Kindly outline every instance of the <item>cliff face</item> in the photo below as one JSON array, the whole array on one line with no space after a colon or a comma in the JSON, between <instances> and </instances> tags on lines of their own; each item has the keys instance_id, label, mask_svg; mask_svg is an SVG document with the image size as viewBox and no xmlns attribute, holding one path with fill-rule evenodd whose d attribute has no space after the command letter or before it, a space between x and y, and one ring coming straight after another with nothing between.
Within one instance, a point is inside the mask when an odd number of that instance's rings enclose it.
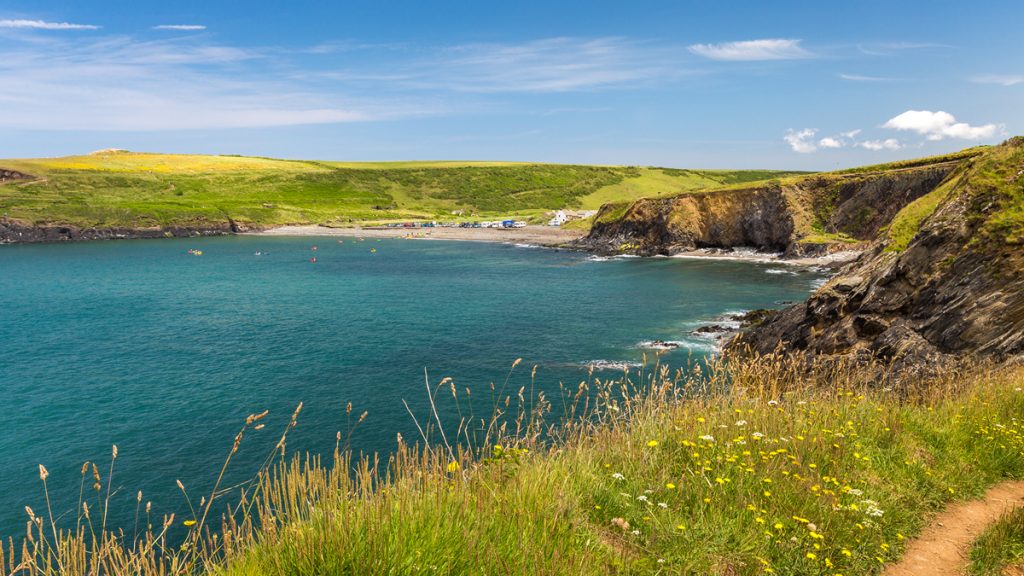
<instances>
[{"instance_id":1,"label":"cliff face","mask_svg":"<svg viewBox=\"0 0 1024 576\"><path fill-rule=\"evenodd\" d=\"M916 366L951 355L974 354L1004 360L1024 355L1024 139L1016 138L965 163L936 191L930 201L913 204L902 210L886 234L803 303L772 314L760 324L739 335L730 346L734 351L747 347L764 354L780 346L813 354L838 354L878 358ZM904 240L896 231L916 223Z\"/></svg>"},{"instance_id":2,"label":"cliff face","mask_svg":"<svg viewBox=\"0 0 1024 576\"><path fill-rule=\"evenodd\" d=\"M579 245L601 253L630 253L642 255L669 254L701 248L753 247L762 250L797 255L847 248L873 239L903 207L935 189L964 160L956 159L921 166L863 173L840 173L809 176L752 188L690 193L668 198L642 199L628 205L605 205L597 215L590 233Z\"/></svg>"},{"instance_id":3,"label":"cliff face","mask_svg":"<svg viewBox=\"0 0 1024 576\"><path fill-rule=\"evenodd\" d=\"M713 193L692 193L668 198L640 200L632 204L621 218L613 219L610 214L618 207L605 205L597 215L591 232L583 242L592 250L603 252L625 252L646 255L665 254L706 246L726 247L739 246L753 246L768 250L782 250L788 243L793 231L793 219L785 196L778 186L756 189L746 189Z\"/></svg>"}]
</instances>

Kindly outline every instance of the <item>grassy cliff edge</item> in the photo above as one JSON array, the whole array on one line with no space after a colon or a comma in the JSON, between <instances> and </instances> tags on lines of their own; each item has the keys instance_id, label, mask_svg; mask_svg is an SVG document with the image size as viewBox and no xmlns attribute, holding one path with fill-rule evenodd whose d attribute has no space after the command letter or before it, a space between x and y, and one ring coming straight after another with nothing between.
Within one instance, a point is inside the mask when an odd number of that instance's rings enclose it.
<instances>
[{"instance_id":1,"label":"grassy cliff edge","mask_svg":"<svg viewBox=\"0 0 1024 576\"><path fill-rule=\"evenodd\" d=\"M25 547L6 546L0 556L1 573L38 574L58 565L64 573L137 574L203 572L225 574L369 573L390 574L745 574L830 575L875 574L897 557L931 514L949 501L973 497L1003 478L1024 478L1024 370L979 367L912 382L887 381L869 368L833 365L811 370L778 357L713 367L687 378L655 366L649 376L605 382L591 379L551 400L533 404L511 395L507 432L488 435L482 444L457 446L432 435L429 450L400 439L396 454L387 464L338 454L337 466L327 468L316 459L278 457L247 490L244 503L222 517L223 503L197 510L194 517L151 519L151 528L137 541L116 533L99 535L84 526L98 526L97 512L75 535L51 526L49 515L32 513ZM569 417L545 437L547 415L564 412ZM184 544L168 542L167 529L182 526L188 531ZM253 415L244 425L251 434L261 416ZM46 511L50 503L40 501L32 508Z\"/></svg>"}]
</instances>

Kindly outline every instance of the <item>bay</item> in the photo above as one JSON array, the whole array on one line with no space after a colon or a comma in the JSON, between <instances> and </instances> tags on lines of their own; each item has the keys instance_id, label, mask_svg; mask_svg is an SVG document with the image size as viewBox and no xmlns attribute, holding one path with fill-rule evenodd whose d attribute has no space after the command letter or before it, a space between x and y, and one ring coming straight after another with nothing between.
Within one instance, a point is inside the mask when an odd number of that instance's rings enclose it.
<instances>
[{"instance_id":1,"label":"bay","mask_svg":"<svg viewBox=\"0 0 1024 576\"><path fill-rule=\"evenodd\" d=\"M175 483L180 478L196 501L209 489L246 415L269 410L265 428L248 436L232 463L230 480L244 481L268 455L299 402L305 406L288 438L288 452L330 455L338 432L349 429L344 405L368 414L351 439L355 451L389 453L399 434L414 440L418 434L403 400L421 417L426 414L425 369L432 383L451 376L460 391L470 389L478 404L489 398L491 382L501 386L515 358L524 359L509 381L510 391L529 385L532 366L537 366L535 388L555 397L560 384L575 387L596 363L598 377L610 378L640 363L645 352L640 342L662 340L681 344L660 360L679 367L714 350L712 341L691 334L700 325L719 322L723 315L802 300L823 277L820 272L770 263L662 258L597 259L582 253L499 244L465 242L269 237L225 237L0 247L0 536L23 533L26 505L45 510L38 464L47 466L54 513L73 525L83 461L96 461L106 483L113 443L120 447L112 482L111 523L132 527L137 490L153 505L154 516L172 512L187 516L188 505ZM440 408L446 420L459 418L449 402ZM91 478L86 481L86 497L97 503Z\"/></svg>"}]
</instances>

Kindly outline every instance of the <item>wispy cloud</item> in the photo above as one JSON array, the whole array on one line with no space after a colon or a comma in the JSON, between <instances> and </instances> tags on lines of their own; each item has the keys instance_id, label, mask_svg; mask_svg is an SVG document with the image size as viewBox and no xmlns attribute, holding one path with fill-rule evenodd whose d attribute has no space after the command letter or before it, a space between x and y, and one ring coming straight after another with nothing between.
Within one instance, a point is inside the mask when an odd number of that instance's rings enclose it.
<instances>
[{"instance_id":1,"label":"wispy cloud","mask_svg":"<svg viewBox=\"0 0 1024 576\"><path fill-rule=\"evenodd\" d=\"M900 141L892 138L881 140L868 140L856 143L855 145L871 151L894 150L898 150L904 147Z\"/></svg>"},{"instance_id":2,"label":"wispy cloud","mask_svg":"<svg viewBox=\"0 0 1024 576\"><path fill-rule=\"evenodd\" d=\"M982 74L971 77L969 81L980 84L995 84L1008 87L1016 85L1024 82L1024 75L1006 74Z\"/></svg>"},{"instance_id":3,"label":"wispy cloud","mask_svg":"<svg viewBox=\"0 0 1024 576\"><path fill-rule=\"evenodd\" d=\"M416 50L410 59L393 61L384 71L378 66L367 69L357 63L320 73L321 77L370 85L385 90L393 89L467 93L551 93L640 87L662 82L669 82L684 76L699 73L679 65L679 55L683 48L614 38L581 39L577 38L550 38L519 43L476 43Z\"/></svg>"},{"instance_id":4,"label":"wispy cloud","mask_svg":"<svg viewBox=\"0 0 1024 576\"><path fill-rule=\"evenodd\" d=\"M0 77L18 78L18 82L0 82L0 97L6 114L0 115L0 127L45 130L89 130L150 131L278 126L368 121L431 113L430 106L405 99L361 97L311 84L298 84L278 74L265 73L270 66L286 67L264 51L207 43L191 37L157 41L141 41L125 37L106 37L89 41L60 41L4 46L4 58L0 60Z\"/></svg>"},{"instance_id":5,"label":"wispy cloud","mask_svg":"<svg viewBox=\"0 0 1024 576\"><path fill-rule=\"evenodd\" d=\"M366 121L435 114L479 108L483 94L550 93L628 89L668 82L694 72L678 65L684 46L615 38L552 38L519 43L476 43L444 47L374 46L346 43L315 46L309 49L240 47L216 42L202 35L182 35L154 40L108 35L84 40L36 36L0 37L0 76L19 80L0 84L0 97L5 113L0 116L0 128L95 130L162 130L267 126ZM162 29L194 29L198 24L165 24ZM351 57L354 49L376 51L367 58Z\"/></svg>"},{"instance_id":6,"label":"wispy cloud","mask_svg":"<svg viewBox=\"0 0 1024 576\"><path fill-rule=\"evenodd\" d=\"M554 38L515 44L467 44L443 49L423 62L416 62L413 67L420 71L409 70L413 83L469 92L558 92L595 89L627 85L655 79L665 80L687 73L677 65L677 59L671 50L618 38L581 39L567 38Z\"/></svg>"},{"instance_id":7,"label":"wispy cloud","mask_svg":"<svg viewBox=\"0 0 1024 576\"><path fill-rule=\"evenodd\" d=\"M856 82L882 82L891 81L890 78L871 76L852 74L841 73L837 76L844 80Z\"/></svg>"},{"instance_id":8,"label":"wispy cloud","mask_svg":"<svg viewBox=\"0 0 1024 576\"><path fill-rule=\"evenodd\" d=\"M943 44L923 42L877 42L860 44L857 47L859 51L865 54L873 56L889 56L900 51L942 48L950 48L951 46Z\"/></svg>"},{"instance_id":9,"label":"wispy cloud","mask_svg":"<svg viewBox=\"0 0 1024 576\"><path fill-rule=\"evenodd\" d=\"M0 28L15 29L44 30L98 30L100 27L96 25L61 22L51 22L40 20L18 19L2 19L0 22Z\"/></svg>"},{"instance_id":10,"label":"wispy cloud","mask_svg":"<svg viewBox=\"0 0 1024 576\"><path fill-rule=\"evenodd\" d=\"M710 59L728 61L757 61L803 59L815 57L815 55L801 47L801 39L760 39L754 40L728 42L711 44L693 44L688 49L693 53Z\"/></svg>"},{"instance_id":11,"label":"wispy cloud","mask_svg":"<svg viewBox=\"0 0 1024 576\"><path fill-rule=\"evenodd\" d=\"M199 31L206 30L208 26L195 24L163 24L161 25L153 26L153 30L187 31Z\"/></svg>"},{"instance_id":12,"label":"wispy cloud","mask_svg":"<svg viewBox=\"0 0 1024 576\"><path fill-rule=\"evenodd\" d=\"M944 111L914 110L909 110L889 120L881 127L903 131L911 131L925 136L927 140L936 141L951 138L971 140L980 140L994 137L1001 132L1001 125L993 123L975 126L962 122L957 122L953 115Z\"/></svg>"}]
</instances>

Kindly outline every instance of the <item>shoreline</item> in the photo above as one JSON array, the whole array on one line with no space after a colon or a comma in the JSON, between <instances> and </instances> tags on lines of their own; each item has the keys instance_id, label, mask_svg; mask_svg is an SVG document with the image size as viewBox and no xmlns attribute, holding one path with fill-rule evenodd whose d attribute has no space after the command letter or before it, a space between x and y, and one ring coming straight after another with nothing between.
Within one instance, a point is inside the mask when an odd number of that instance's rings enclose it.
<instances>
[{"instance_id":1,"label":"shoreline","mask_svg":"<svg viewBox=\"0 0 1024 576\"><path fill-rule=\"evenodd\" d=\"M76 242L87 241L177 238L224 236L387 238L392 239L437 240L500 243L572 250L588 253L597 258L671 258L703 260L737 261L805 267L821 266L836 269L854 260L863 252L854 250L839 251L824 255L787 258L780 253L760 252L748 247L728 248L704 248L682 251L667 255L642 256L633 254L604 254L591 250L579 242L587 236L586 231L539 225L531 225L521 228L392 228L370 227L328 227L314 224L306 225L287 225L268 228L246 228L233 222L218 226L194 227L108 228L84 228L56 225L27 225L0 218L0 245Z\"/></svg>"},{"instance_id":2,"label":"shoreline","mask_svg":"<svg viewBox=\"0 0 1024 576\"><path fill-rule=\"evenodd\" d=\"M860 256L861 251L851 250L835 252L821 256L807 256L792 258L786 258L776 253L757 252L752 250L742 249L727 252L720 249L697 249L673 254L667 257L673 258L703 260L718 260L739 261L809 267L816 266L838 267L853 261Z\"/></svg>"},{"instance_id":3,"label":"shoreline","mask_svg":"<svg viewBox=\"0 0 1024 576\"><path fill-rule=\"evenodd\" d=\"M577 230L567 230L556 227L532 225L521 228L504 229L500 228L447 228L443 227L427 228L364 228L360 227L344 228L333 228L314 225L293 225L277 227L259 231L238 233L240 235L263 236L327 237L352 237L427 240L444 240L505 243L510 244L528 244L549 247L560 247L584 237L585 232Z\"/></svg>"}]
</instances>

